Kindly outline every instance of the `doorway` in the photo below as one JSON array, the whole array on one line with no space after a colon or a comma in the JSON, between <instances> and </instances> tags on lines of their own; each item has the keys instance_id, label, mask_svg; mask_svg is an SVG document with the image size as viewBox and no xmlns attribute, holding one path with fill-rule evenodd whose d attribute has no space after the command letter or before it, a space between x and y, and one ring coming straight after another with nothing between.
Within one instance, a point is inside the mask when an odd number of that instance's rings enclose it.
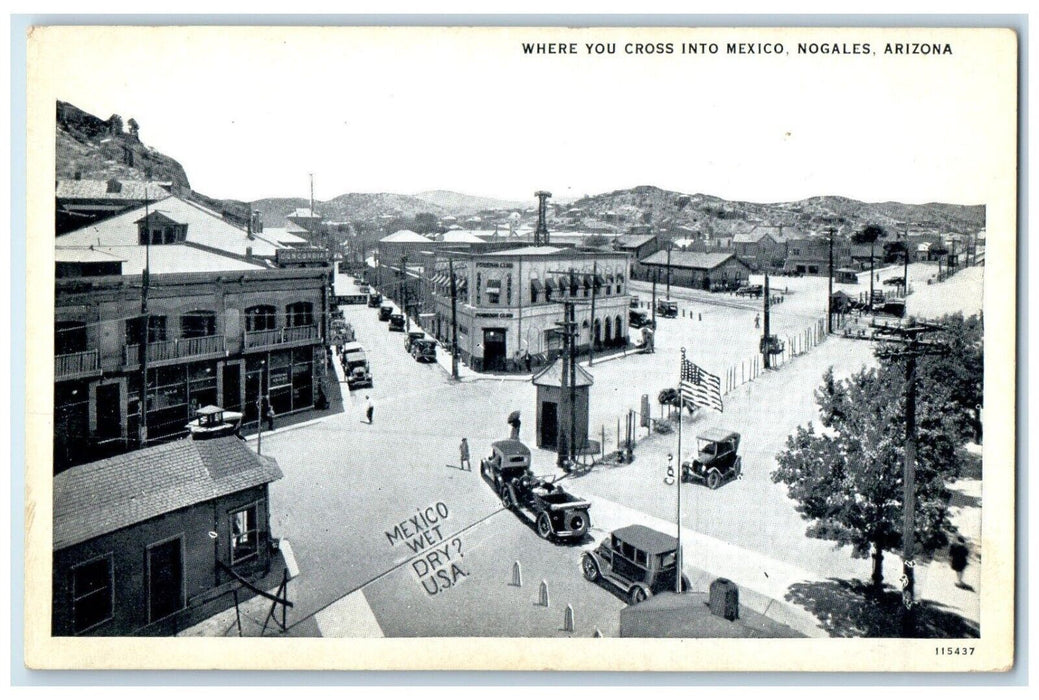
<instances>
[{"instance_id":1,"label":"doorway","mask_svg":"<svg viewBox=\"0 0 1039 700\"><path fill-rule=\"evenodd\" d=\"M501 371L505 369L506 349L506 342L505 329L486 328L483 332L483 367L484 371Z\"/></svg>"},{"instance_id":2,"label":"doorway","mask_svg":"<svg viewBox=\"0 0 1039 700\"><path fill-rule=\"evenodd\" d=\"M117 382L108 384L99 384L96 388L96 395L95 400L96 404L97 436L100 440L110 440L122 437L122 414L120 400L120 386Z\"/></svg>"},{"instance_id":3,"label":"doorway","mask_svg":"<svg viewBox=\"0 0 1039 700\"><path fill-rule=\"evenodd\" d=\"M539 447L546 448L555 449L557 445L558 422L557 413L558 406L556 402L543 401L541 405L541 421L539 427L539 431L540 438Z\"/></svg>"},{"instance_id":4,"label":"doorway","mask_svg":"<svg viewBox=\"0 0 1039 700\"><path fill-rule=\"evenodd\" d=\"M183 575L182 538L178 537L149 547L147 551L147 565L149 604L149 623L163 619L183 608Z\"/></svg>"},{"instance_id":5,"label":"doorway","mask_svg":"<svg viewBox=\"0 0 1039 700\"><path fill-rule=\"evenodd\" d=\"M232 364L225 364L223 368L223 403L222 407L229 410L237 411L241 411L241 368L239 364L236 363Z\"/></svg>"}]
</instances>

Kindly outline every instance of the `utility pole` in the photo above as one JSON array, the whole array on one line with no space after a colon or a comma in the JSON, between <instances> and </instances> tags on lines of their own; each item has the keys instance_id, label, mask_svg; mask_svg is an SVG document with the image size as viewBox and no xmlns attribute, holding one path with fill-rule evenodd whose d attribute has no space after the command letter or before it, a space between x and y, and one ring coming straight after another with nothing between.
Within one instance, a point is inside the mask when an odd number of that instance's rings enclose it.
<instances>
[{"instance_id":1,"label":"utility pole","mask_svg":"<svg viewBox=\"0 0 1039 700\"><path fill-rule=\"evenodd\" d=\"M448 257L449 265L451 303L452 345L452 376L455 380L459 380L458 363L457 313L457 286L454 272L453 261L453 257Z\"/></svg>"},{"instance_id":2,"label":"utility pole","mask_svg":"<svg viewBox=\"0 0 1039 700\"><path fill-rule=\"evenodd\" d=\"M258 392L256 404L257 405L258 421L257 444L257 454L262 454L262 438L264 414L263 405L265 397L264 389L264 377L267 372L266 360L261 360L261 373L259 379ZM269 394L269 375L267 375L267 385ZM268 394L265 399L269 405L270 400Z\"/></svg>"},{"instance_id":3,"label":"utility pole","mask_svg":"<svg viewBox=\"0 0 1039 700\"><path fill-rule=\"evenodd\" d=\"M909 227L908 223L905 224L904 239L904 248L903 252L904 264L903 281L902 279L903 297L904 299L908 297L908 273L909 251L909 236L908 238Z\"/></svg>"},{"instance_id":4,"label":"utility pole","mask_svg":"<svg viewBox=\"0 0 1039 700\"><path fill-rule=\"evenodd\" d=\"M909 327L893 326L877 326L873 336L888 345L878 350L878 357L905 360L904 380L905 384L905 448L903 483L903 518L902 541L903 574L901 581L903 588L902 637L911 637L916 635L915 608L915 479L917 444L916 422L917 368L917 358L926 355L942 355L948 353L948 348L940 343L921 342L920 336L929 333L940 332L942 327L930 324L918 323Z\"/></svg>"},{"instance_id":5,"label":"utility pole","mask_svg":"<svg viewBox=\"0 0 1039 700\"><path fill-rule=\"evenodd\" d=\"M575 305L570 301L567 305L568 324L570 344L567 362L569 366L569 382L568 386L569 398L569 416L568 463L572 465L577 451L575 443L576 437L576 372L577 360L576 345L578 330L575 315Z\"/></svg>"},{"instance_id":6,"label":"utility pole","mask_svg":"<svg viewBox=\"0 0 1039 700\"><path fill-rule=\"evenodd\" d=\"M652 299L651 304L653 329L656 330L656 291L659 274L659 269L654 266L654 274L652 284Z\"/></svg>"},{"instance_id":7,"label":"utility pole","mask_svg":"<svg viewBox=\"0 0 1039 700\"><path fill-rule=\"evenodd\" d=\"M595 305L597 285L597 261L593 261L592 283L591 302L591 318L590 327L589 350L589 367L591 367L594 361L595 331L596 318L595 313Z\"/></svg>"},{"instance_id":8,"label":"utility pole","mask_svg":"<svg viewBox=\"0 0 1039 700\"><path fill-rule=\"evenodd\" d=\"M142 275L141 322L139 345L139 361L141 373L140 381L141 385L139 403L140 414L138 436L139 448L145 447L148 437L147 423L148 363L148 352L150 317L148 305L148 295L150 283L150 253L151 227L148 192L148 182L146 179L145 188L145 228L146 234L145 247L146 251L145 264Z\"/></svg>"},{"instance_id":9,"label":"utility pole","mask_svg":"<svg viewBox=\"0 0 1039 700\"><path fill-rule=\"evenodd\" d=\"M407 296L407 259L406 255L402 255L401 260L401 306L406 325L406 332L410 331L410 318L408 313Z\"/></svg>"},{"instance_id":10,"label":"utility pole","mask_svg":"<svg viewBox=\"0 0 1039 700\"><path fill-rule=\"evenodd\" d=\"M673 242L669 240L667 254L666 290L666 298L669 302L670 300L671 272L671 255L673 246Z\"/></svg>"},{"instance_id":11,"label":"utility pole","mask_svg":"<svg viewBox=\"0 0 1039 700\"><path fill-rule=\"evenodd\" d=\"M764 277L763 300L763 332L762 345L763 365L764 369L771 369L771 356L772 344L770 332L770 296L769 277L767 271Z\"/></svg>"},{"instance_id":12,"label":"utility pole","mask_svg":"<svg viewBox=\"0 0 1039 700\"><path fill-rule=\"evenodd\" d=\"M576 413L575 407L576 399L576 388L574 340L575 331L574 306L573 301L565 301L563 305L564 313L564 320L555 324L559 326L563 341L561 394L562 405L558 415L568 417L568 423L566 432L558 431L557 446L557 465L568 472L574 452Z\"/></svg>"},{"instance_id":13,"label":"utility pole","mask_svg":"<svg viewBox=\"0 0 1039 700\"><path fill-rule=\"evenodd\" d=\"M832 333L833 301L833 278L834 274L833 263L833 250L835 229L831 226L828 231L829 232L828 249L828 296L827 307L828 311L827 316L827 334Z\"/></svg>"},{"instance_id":14,"label":"utility pole","mask_svg":"<svg viewBox=\"0 0 1039 700\"><path fill-rule=\"evenodd\" d=\"M686 351L683 346L681 350L680 378L678 395L679 403L677 439L677 466L678 470L676 480L676 523L677 537L676 560L676 593L682 593L682 547L681 524L682 510L681 505L682 465L682 428L684 405L684 394L681 387L686 363Z\"/></svg>"}]
</instances>

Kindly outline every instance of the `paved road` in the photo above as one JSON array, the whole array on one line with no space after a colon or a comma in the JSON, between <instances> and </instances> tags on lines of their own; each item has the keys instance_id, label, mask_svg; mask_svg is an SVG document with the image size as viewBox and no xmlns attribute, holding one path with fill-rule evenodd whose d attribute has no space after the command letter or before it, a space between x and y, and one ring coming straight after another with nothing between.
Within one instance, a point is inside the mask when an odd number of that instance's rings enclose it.
<instances>
[{"instance_id":1,"label":"paved road","mask_svg":"<svg viewBox=\"0 0 1039 700\"><path fill-rule=\"evenodd\" d=\"M372 308L346 307L346 316L371 354L375 386L344 397L345 412L309 425L264 437L264 453L276 456L286 477L271 487L272 529L291 541L303 573L295 590L290 622L305 620L361 588L382 633L395 636L444 635L562 635L562 607L574 605L579 635L616 634L617 613L624 604L616 595L583 581L578 568L581 548L546 544L512 514L501 510L499 501L477 475L456 469L460 437L469 437L475 468L492 441L507 436L506 415L517 408L524 412L522 440L534 445L534 388L526 381L486 380L453 383L442 365L417 364L403 351L404 333L390 333ZM782 489L769 480L775 455L794 426L814 417L813 391L826 367L833 363L851 370L871 360L867 343L833 338L777 373L739 388L727 398L725 414L704 413L688 421L684 454L690 453L697 429L722 424L742 432L746 478L713 492L687 485L684 526L700 537L701 552L688 555L687 566L741 557L742 583L782 597L768 581L770 562L823 577L868 575L868 563L804 536L805 525ZM629 407L637 408L639 395L676 383L678 347L688 345L708 368L754 352L753 310L713 307L700 319L676 319L661 323L657 353L595 363L591 431L610 425ZM674 449L673 438L661 437L642 442L633 465L599 470L571 482L573 491L600 504L592 510L593 534L581 547L591 546L619 516L671 521L674 510L673 490L661 484L666 454ZM446 546L444 557L459 565L450 585L433 586L407 544L394 531L438 504L444 513L419 549L434 552ZM535 472L556 475L553 453L534 449ZM533 605L537 581L547 580L552 604L546 610ZM520 561L526 585L518 589L508 585L513 561ZM369 393L375 405L374 425L363 422L364 395ZM743 324L749 329L736 335L731 328ZM614 514L597 522L597 512ZM804 321L791 314L791 327Z\"/></svg>"}]
</instances>

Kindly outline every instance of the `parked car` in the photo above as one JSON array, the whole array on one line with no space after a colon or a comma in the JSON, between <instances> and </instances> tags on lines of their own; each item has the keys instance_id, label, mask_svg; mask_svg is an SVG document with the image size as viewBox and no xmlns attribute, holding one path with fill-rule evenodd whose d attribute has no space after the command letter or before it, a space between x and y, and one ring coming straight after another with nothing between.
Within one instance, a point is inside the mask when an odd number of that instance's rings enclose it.
<instances>
[{"instance_id":1,"label":"parked car","mask_svg":"<svg viewBox=\"0 0 1039 700\"><path fill-rule=\"evenodd\" d=\"M654 328L654 323L646 311L629 309L629 325L634 328Z\"/></svg>"},{"instance_id":2,"label":"parked car","mask_svg":"<svg viewBox=\"0 0 1039 700\"><path fill-rule=\"evenodd\" d=\"M373 291L369 295L367 305L371 308L379 308L382 302L383 298L381 294Z\"/></svg>"},{"instance_id":3,"label":"parked car","mask_svg":"<svg viewBox=\"0 0 1039 700\"><path fill-rule=\"evenodd\" d=\"M904 285L904 277L900 276L886 278L883 283L885 285L900 286Z\"/></svg>"},{"instance_id":4,"label":"parked car","mask_svg":"<svg viewBox=\"0 0 1039 700\"><path fill-rule=\"evenodd\" d=\"M873 309L874 313L877 314L892 316L902 319L905 315L905 300L901 299L888 299L881 303L874 304Z\"/></svg>"},{"instance_id":5,"label":"parked car","mask_svg":"<svg viewBox=\"0 0 1039 700\"><path fill-rule=\"evenodd\" d=\"M657 302L657 306L656 311L657 315L666 318L676 318L678 315L678 306L676 301L661 300Z\"/></svg>"},{"instance_id":6,"label":"parked car","mask_svg":"<svg viewBox=\"0 0 1039 700\"><path fill-rule=\"evenodd\" d=\"M389 320L389 330L403 332L405 329L405 319L403 314L395 313L390 315Z\"/></svg>"},{"instance_id":7,"label":"parked car","mask_svg":"<svg viewBox=\"0 0 1039 700\"><path fill-rule=\"evenodd\" d=\"M675 590L677 571L677 540L673 537L642 525L630 525L614 531L603 540L598 547L582 556L582 571L585 578L594 583L605 582L617 589L632 606L657 593ZM683 592L691 588L689 580L682 574L681 585Z\"/></svg>"},{"instance_id":8,"label":"parked car","mask_svg":"<svg viewBox=\"0 0 1039 700\"><path fill-rule=\"evenodd\" d=\"M741 437L739 433L722 429L707 429L697 437L698 450L697 457L691 462L686 461L682 465L682 477L684 481L703 481L710 489L716 489L725 482L740 477L742 470L742 458L737 454Z\"/></svg>"},{"instance_id":9,"label":"parked car","mask_svg":"<svg viewBox=\"0 0 1039 700\"><path fill-rule=\"evenodd\" d=\"M534 527L539 536L545 539L557 538L575 540L580 539L587 533L590 526L589 502L573 496L560 487L534 476L529 469L530 459L529 449L518 440L504 440L493 443L491 456L481 461L481 475L500 497L504 506L514 512Z\"/></svg>"},{"instance_id":10,"label":"parked car","mask_svg":"<svg viewBox=\"0 0 1039 700\"><path fill-rule=\"evenodd\" d=\"M379 321L389 321L391 316L393 315L393 307L389 305L384 305L380 307L379 314Z\"/></svg>"},{"instance_id":11,"label":"parked car","mask_svg":"<svg viewBox=\"0 0 1039 700\"><path fill-rule=\"evenodd\" d=\"M411 352L412 357L417 361L422 362L436 362L436 341L428 338L424 338L413 341Z\"/></svg>"},{"instance_id":12,"label":"parked car","mask_svg":"<svg viewBox=\"0 0 1039 700\"><path fill-rule=\"evenodd\" d=\"M343 368L347 378L347 383L350 390L361 387L373 387L373 382L370 367L366 351L359 342L351 342L344 345L341 350Z\"/></svg>"},{"instance_id":13,"label":"parked car","mask_svg":"<svg viewBox=\"0 0 1039 700\"><path fill-rule=\"evenodd\" d=\"M761 297L763 294L763 285L756 285L747 285L739 287L735 291L736 296L742 296Z\"/></svg>"},{"instance_id":14,"label":"parked car","mask_svg":"<svg viewBox=\"0 0 1039 700\"><path fill-rule=\"evenodd\" d=\"M414 330L408 332L405 338L404 345L405 350L410 353L414 342L425 337L425 333L420 330Z\"/></svg>"}]
</instances>

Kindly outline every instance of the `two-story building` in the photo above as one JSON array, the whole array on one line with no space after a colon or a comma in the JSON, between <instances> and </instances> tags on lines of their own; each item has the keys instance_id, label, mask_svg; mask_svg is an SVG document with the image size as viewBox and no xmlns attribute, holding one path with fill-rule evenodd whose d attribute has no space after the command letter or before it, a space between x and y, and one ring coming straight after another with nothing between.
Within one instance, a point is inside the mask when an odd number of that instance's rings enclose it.
<instances>
[{"instance_id":1,"label":"two-story building","mask_svg":"<svg viewBox=\"0 0 1039 700\"><path fill-rule=\"evenodd\" d=\"M54 459L55 471L141 445L142 421L147 444L183 434L196 408L212 403L245 413L247 422L258 420L257 400L267 396L276 414L296 413L323 404L321 384L326 372L326 322L330 304L326 268L274 269L268 257L282 249L177 198L169 198L145 215L143 208L56 238ZM143 392L142 345L146 345L147 389ZM142 415L141 393L147 397Z\"/></svg>"},{"instance_id":2,"label":"two-story building","mask_svg":"<svg viewBox=\"0 0 1039 700\"><path fill-rule=\"evenodd\" d=\"M744 260L754 271L781 271L784 267L787 255L787 243L788 237L784 232L784 227L759 225L749 232L736 232L732 239L733 250L739 259Z\"/></svg>"},{"instance_id":3,"label":"two-story building","mask_svg":"<svg viewBox=\"0 0 1039 700\"><path fill-rule=\"evenodd\" d=\"M437 251L431 270L427 270L432 290L433 327L425 329L443 342L450 343L452 335L452 305L450 267L454 271L455 283L458 348L463 361L477 371L511 371L523 367L525 354L553 357L563 348L558 323L563 322L563 301L575 301L579 350L586 350L591 342L598 348L621 346L628 342L628 255L623 253L587 251L546 246L529 246L484 253Z\"/></svg>"},{"instance_id":4,"label":"two-story building","mask_svg":"<svg viewBox=\"0 0 1039 700\"><path fill-rule=\"evenodd\" d=\"M828 275L830 262L830 245L828 236L801 236L787 240L787 257L784 271L789 274ZM834 269L852 267L851 245L846 238L835 238L833 244L833 257L832 261Z\"/></svg>"}]
</instances>

